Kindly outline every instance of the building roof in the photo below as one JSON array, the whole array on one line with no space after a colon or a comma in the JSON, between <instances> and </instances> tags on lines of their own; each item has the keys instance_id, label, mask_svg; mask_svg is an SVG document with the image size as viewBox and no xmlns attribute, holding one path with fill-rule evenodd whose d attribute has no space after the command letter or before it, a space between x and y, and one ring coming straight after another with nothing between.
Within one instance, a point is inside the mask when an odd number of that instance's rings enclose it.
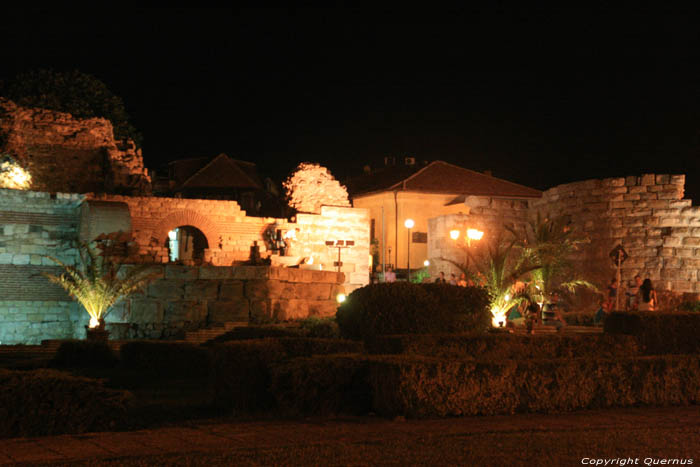
<instances>
[{"instance_id":1,"label":"building roof","mask_svg":"<svg viewBox=\"0 0 700 467\"><path fill-rule=\"evenodd\" d=\"M256 173L255 164L233 159L223 153L213 158L198 158L181 160L172 162L176 189L226 188L242 188L261 189L262 185Z\"/></svg>"},{"instance_id":2,"label":"building roof","mask_svg":"<svg viewBox=\"0 0 700 467\"><path fill-rule=\"evenodd\" d=\"M539 190L464 168L442 161L434 161L422 168L412 167L389 167L350 181L348 185L353 197L385 191L410 191L430 193L521 198L539 198L543 194Z\"/></svg>"}]
</instances>

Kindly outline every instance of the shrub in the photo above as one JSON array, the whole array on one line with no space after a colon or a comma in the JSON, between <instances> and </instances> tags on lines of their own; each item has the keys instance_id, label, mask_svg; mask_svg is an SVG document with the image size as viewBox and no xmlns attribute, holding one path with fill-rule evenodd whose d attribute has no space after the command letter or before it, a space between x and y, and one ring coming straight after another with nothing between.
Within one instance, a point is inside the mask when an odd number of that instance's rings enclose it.
<instances>
[{"instance_id":1,"label":"shrub","mask_svg":"<svg viewBox=\"0 0 700 467\"><path fill-rule=\"evenodd\" d=\"M489 297L485 289L478 287L461 287L439 284L387 283L383 284L373 284L354 290L339 308L336 318L343 338L371 340L378 335L387 334L455 332L471 330L476 331L485 331L490 324L491 315L488 309Z\"/></svg>"},{"instance_id":2,"label":"shrub","mask_svg":"<svg viewBox=\"0 0 700 467\"><path fill-rule=\"evenodd\" d=\"M191 378L205 377L209 373L210 357L208 349L193 344L169 342L135 341L123 344L120 351L123 368L140 371L160 377Z\"/></svg>"},{"instance_id":3,"label":"shrub","mask_svg":"<svg viewBox=\"0 0 700 467\"><path fill-rule=\"evenodd\" d=\"M231 341L286 337L304 337L305 331L298 327L291 327L271 325L260 325L258 326L251 326L239 327L217 337L207 344L214 344L223 343Z\"/></svg>"},{"instance_id":4,"label":"shrub","mask_svg":"<svg viewBox=\"0 0 700 467\"><path fill-rule=\"evenodd\" d=\"M692 312L617 312L609 314L605 322L604 329L606 333L615 334L629 334L635 336L643 352L648 355L700 353L700 314Z\"/></svg>"},{"instance_id":5,"label":"shrub","mask_svg":"<svg viewBox=\"0 0 700 467\"><path fill-rule=\"evenodd\" d=\"M358 415L365 414L371 411L371 393L368 382L369 365L367 359L358 355L326 355L294 359L273 369L271 383L271 391L281 409L298 414L327 414L348 413Z\"/></svg>"},{"instance_id":6,"label":"shrub","mask_svg":"<svg viewBox=\"0 0 700 467\"><path fill-rule=\"evenodd\" d=\"M274 399L269 391L270 381L270 369L272 365L283 360L286 356L284 349L278 340L272 339L233 341L211 347L212 353L212 371L210 377L210 384L214 405L220 408L231 411L235 414L254 412L274 407Z\"/></svg>"},{"instance_id":7,"label":"shrub","mask_svg":"<svg viewBox=\"0 0 700 467\"><path fill-rule=\"evenodd\" d=\"M679 307L680 312L681 311L690 312L700 312L700 301L686 301L682 303L681 303Z\"/></svg>"},{"instance_id":8,"label":"shrub","mask_svg":"<svg viewBox=\"0 0 700 467\"><path fill-rule=\"evenodd\" d=\"M268 409L275 406L275 399L270 392L271 374L273 368L293 358L329 354L359 352L363 349L361 343L334 339L296 338L280 338L252 340L234 341L212 346L212 364L211 383L212 395L216 406L238 413L248 413Z\"/></svg>"},{"instance_id":9,"label":"shrub","mask_svg":"<svg viewBox=\"0 0 700 467\"><path fill-rule=\"evenodd\" d=\"M414 417L508 414L519 412L550 412L625 406L697 404L700 400L700 356L690 355L639 357L611 359L557 359L534 361L507 361L496 363L481 363L473 361L461 361L412 356L386 357L371 362L369 379L373 394L373 407L376 412L385 415L404 415Z\"/></svg>"},{"instance_id":10,"label":"shrub","mask_svg":"<svg viewBox=\"0 0 700 467\"><path fill-rule=\"evenodd\" d=\"M339 338L340 334L339 329L334 317L328 318L310 317L301 321L300 324L301 329L307 337L322 338Z\"/></svg>"},{"instance_id":11,"label":"shrub","mask_svg":"<svg viewBox=\"0 0 700 467\"><path fill-rule=\"evenodd\" d=\"M66 433L80 433L89 431L112 430L119 427L126 420L127 408L132 396L128 392L106 388L96 380L71 376L54 370L14 371L0 369L0 437L35 436L42 436Z\"/></svg>"},{"instance_id":12,"label":"shrub","mask_svg":"<svg viewBox=\"0 0 700 467\"><path fill-rule=\"evenodd\" d=\"M462 359L473 359L481 361L490 361L565 358L610 358L622 356L634 356L639 354L637 342L632 336L590 335L566 335L550 334L520 335L499 333L483 335L463 334L412 335L380 336L367 345L368 352L374 354L411 354L440 357L452 357Z\"/></svg>"},{"instance_id":13,"label":"shrub","mask_svg":"<svg viewBox=\"0 0 700 467\"><path fill-rule=\"evenodd\" d=\"M593 326L594 322L595 312L566 312L561 314L568 325L581 326Z\"/></svg>"},{"instance_id":14,"label":"shrub","mask_svg":"<svg viewBox=\"0 0 700 467\"><path fill-rule=\"evenodd\" d=\"M76 340L62 342L50 364L51 367L72 368L113 368L118 362L118 358L110 347L106 342L88 341L80 341Z\"/></svg>"}]
</instances>

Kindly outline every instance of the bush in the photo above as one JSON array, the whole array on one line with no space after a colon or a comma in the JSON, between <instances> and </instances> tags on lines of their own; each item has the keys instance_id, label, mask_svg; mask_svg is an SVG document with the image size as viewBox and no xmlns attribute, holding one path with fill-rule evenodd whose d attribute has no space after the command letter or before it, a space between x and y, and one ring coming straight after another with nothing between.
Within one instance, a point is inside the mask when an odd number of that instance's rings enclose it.
<instances>
[{"instance_id":1,"label":"bush","mask_svg":"<svg viewBox=\"0 0 700 467\"><path fill-rule=\"evenodd\" d=\"M687 301L680 304L679 309L680 311L691 312L700 312L700 301Z\"/></svg>"},{"instance_id":2,"label":"bush","mask_svg":"<svg viewBox=\"0 0 700 467\"><path fill-rule=\"evenodd\" d=\"M319 414L324 415L342 413L358 415L365 414L371 411L371 393L368 382L369 367L367 359L357 355L326 355L302 358L297 358L272 369L271 390L280 409L297 414Z\"/></svg>"},{"instance_id":3,"label":"bush","mask_svg":"<svg viewBox=\"0 0 700 467\"><path fill-rule=\"evenodd\" d=\"M485 289L477 287L461 287L439 284L416 284L401 282L403 283L373 284L354 290L339 308L336 317L342 336L351 339L368 341L378 335L389 334L425 334L445 332L484 331L490 326L491 315L488 309L489 299L488 293Z\"/></svg>"},{"instance_id":4,"label":"bush","mask_svg":"<svg viewBox=\"0 0 700 467\"><path fill-rule=\"evenodd\" d=\"M566 312L561 314L568 325L581 326L593 326L594 322L595 312Z\"/></svg>"},{"instance_id":5,"label":"bush","mask_svg":"<svg viewBox=\"0 0 700 467\"><path fill-rule=\"evenodd\" d=\"M206 345L222 343L231 341L259 339L286 337L303 337L307 332L299 327L293 327L270 325L262 325L258 326L251 326L239 327L217 337Z\"/></svg>"},{"instance_id":6,"label":"bush","mask_svg":"<svg viewBox=\"0 0 700 467\"><path fill-rule=\"evenodd\" d=\"M411 354L440 357L449 357L487 361L565 358L610 358L622 356L634 356L639 354L637 342L632 336L590 335L568 335L548 334L522 335L498 333L483 335L461 334L413 335L381 336L366 345L368 352L374 354Z\"/></svg>"},{"instance_id":7,"label":"bush","mask_svg":"<svg viewBox=\"0 0 700 467\"><path fill-rule=\"evenodd\" d=\"M339 329L334 317L327 318L310 317L300 322L300 327L305 336L316 338L339 338L340 334Z\"/></svg>"},{"instance_id":8,"label":"bush","mask_svg":"<svg viewBox=\"0 0 700 467\"><path fill-rule=\"evenodd\" d=\"M604 329L605 333L616 334L627 334L635 336L644 354L648 355L700 353L700 314L692 312L616 312L609 314L605 322Z\"/></svg>"},{"instance_id":9,"label":"bush","mask_svg":"<svg viewBox=\"0 0 700 467\"><path fill-rule=\"evenodd\" d=\"M362 352L362 343L332 339L298 338L279 338L252 340L234 341L212 346L212 364L211 385L213 398L216 406L238 413L246 413L269 409L275 406L275 399L270 392L271 374L273 368L294 358L341 353Z\"/></svg>"},{"instance_id":10,"label":"bush","mask_svg":"<svg viewBox=\"0 0 700 467\"><path fill-rule=\"evenodd\" d=\"M535 361L509 361L486 363L417 357L386 357L371 362L369 379L373 394L373 407L376 412L387 416L400 415L419 417L508 414L519 412L551 412L601 408L647 405L687 405L700 403L700 356L691 355L639 357L608 359L558 359Z\"/></svg>"},{"instance_id":11,"label":"bush","mask_svg":"<svg viewBox=\"0 0 700 467\"><path fill-rule=\"evenodd\" d=\"M50 366L62 368L111 368L117 365L118 361L117 357L109 345L105 342L101 342L81 340L67 341L61 343L54 357L50 362Z\"/></svg>"},{"instance_id":12,"label":"bush","mask_svg":"<svg viewBox=\"0 0 700 467\"><path fill-rule=\"evenodd\" d=\"M270 370L272 365L286 358L286 351L277 339L262 339L258 340L233 341L212 346L212 371L210 377L210 384L214 405L220 408L231 411L235 414L254 412L274 407L274 399L269 391L270 383Z\"/></svg>"},{"instance_id":13,"label":"bush","mask_svg":"<svg viewBox=\"0 0 700 467\"><path fill-rule=\"evenodd\" d=\"M135 341L123 344L120 351L123 368L139 371L161 377L184 378L200 378L208 375L210 364L210 357L208 349L193 344L169 342Z\"/></svg>"},{"instance_id":14,"label":"bush","mask_svg":"<svg viewBox=\"0 0 700 467\"><path fill-rule=\"evenodd\" d=\"M112 430L121 426L126 419L128 405L131 399L129 392L105 388L96 380L71 376L54 370L14 371L0 369L0 437L39 436L106 430Z\"/></svg>"}]
</instances>

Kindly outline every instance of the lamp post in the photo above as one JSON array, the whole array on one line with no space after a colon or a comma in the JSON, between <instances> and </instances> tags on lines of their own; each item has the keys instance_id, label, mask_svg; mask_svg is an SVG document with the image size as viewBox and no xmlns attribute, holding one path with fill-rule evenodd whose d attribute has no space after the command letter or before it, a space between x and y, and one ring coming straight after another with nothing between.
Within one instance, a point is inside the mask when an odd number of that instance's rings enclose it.
<instances>
[{"instance_id":1,"label":"lamp post","mask_svg":"<svg viewBox=\"0 0 700 467\"><path fill-rule=\"evenodd\" d=\"M408 239L407 246L407 271L408 269L407 281L410 282L410 249L411 237L410 239L411 230L414 226L415 224L413 220L409 218L407 219L406 219L404 224L407 229L408 234L407 241Z\"/></svg>"},{"instance_id":2,"label":"lamp post","mask_svg":"<svg viewBox=\"0 0 700 467\"><path fill-rule=\"evenodd\" d=\"M472 228L468 228L466 232L465 241L466 241L465 256L466 269L469 270L469 251L471 244L471 240L479 241L483 236L484 232L477 229ZM460 235L460 231L456 229L450 231L450 236L453 240L457 241Z\"/></svg>"}]
</instances>

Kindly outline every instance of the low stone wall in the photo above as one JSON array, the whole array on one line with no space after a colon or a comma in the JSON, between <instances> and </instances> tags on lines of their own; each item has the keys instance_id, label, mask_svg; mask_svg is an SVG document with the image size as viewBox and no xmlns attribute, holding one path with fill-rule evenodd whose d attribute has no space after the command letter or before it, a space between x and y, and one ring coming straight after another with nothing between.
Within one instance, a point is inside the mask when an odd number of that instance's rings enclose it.
<instances>
[{"instance_id":1,"label":"low stone wall","mask_svg":"<svg viewBox=\"0 0 700 467\"><path fill-rule=\"evenodd\" d=\"M337 307L336 297L343 289L344 275L333 272L259 266L216 267L209 266L196 267L174 265L154 266L164 276L148 286L144 293L134 295L116 307L107 318L108 328L115 332L115 337L128 338L181 338L186 330L197 330L210 324L229 322L275 322L305 318L313 316L325 317L334 315Z\"/></svg>"}]
</instances>

